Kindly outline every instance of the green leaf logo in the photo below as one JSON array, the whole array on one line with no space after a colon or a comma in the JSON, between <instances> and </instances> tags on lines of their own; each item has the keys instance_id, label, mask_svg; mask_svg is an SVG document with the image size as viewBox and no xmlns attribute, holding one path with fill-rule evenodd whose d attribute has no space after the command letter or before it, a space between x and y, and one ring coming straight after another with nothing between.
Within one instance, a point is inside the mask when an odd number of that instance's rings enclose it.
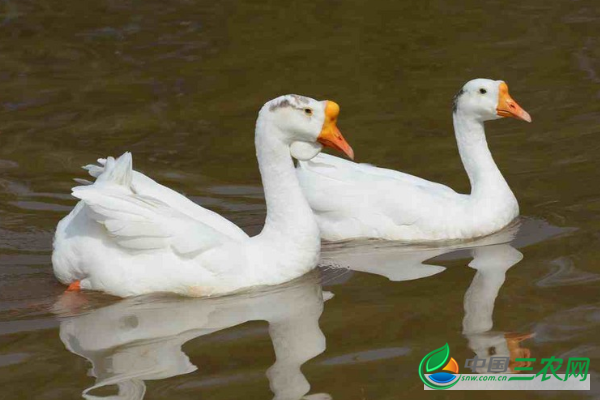
<instances>
[{"instance_id":1,"label":"green leaf logo","mask_svg":"<svg viewBox=\"0 0 600 400\"><path fill-rule=\"evenodd\" d=\"M429 380L425 375L425 373L429 374L444 367L448 363L450 356L450 349L447 342L445 345L427 354L420 363L419 368L419 376L424 383L424 384L433 389L441 390L450 388L460 381L457 378L453 383L446 385L440 385Z\"/></svg>"},{"instance_id":2,"label":"green leaf logo","mask_svg":"<svg viewBox=\"0 0 600 400\"><path fill-rule=\"evenodd\" d=\"M426 369L427 373L434 371L441 368L446 365L449 359L450 353L449 345L446 343L443 347L437 349L430 353L425 357L427 358Z\"/></svg>"}]
</instances>

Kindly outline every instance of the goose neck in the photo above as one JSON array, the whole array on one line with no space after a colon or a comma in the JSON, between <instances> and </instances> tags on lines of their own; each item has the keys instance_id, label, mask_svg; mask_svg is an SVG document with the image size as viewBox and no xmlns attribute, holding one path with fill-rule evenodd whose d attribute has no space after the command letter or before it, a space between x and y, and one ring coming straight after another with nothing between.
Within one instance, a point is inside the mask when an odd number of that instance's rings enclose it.
<instances>
[{"instance_id":1,"label":"goose neck","mask_svg":"<svg viewBox=\"0 0 600 400\"><path fill-rule=\"evenodd\" d=\"M308 237L315 236L319 239L319 232L312 212L303 194L297 178L292 158L290 152L289 144L282 141L283 136L278 128L258 118L255 140L256 152L264 190L267 209L267 214L263 233L269 233L274 234L278 237L286 237L294 240L300 236Z\"/></svg>"},{"instance_id":2,"label":"goose neck","mask_svg":"<svg viewBox=\"0 0 600 400\"><path fill-rule=\"evenodd\" d=\"M513 195L509 187L494 161L488 146L485 134L484 124L482 120L462 113L458 110L453 116L454 127L460 156L470 181L471 187L471 195L478 197L485 197L496 196L500 193Z\"/></svg>"}]
</instances>

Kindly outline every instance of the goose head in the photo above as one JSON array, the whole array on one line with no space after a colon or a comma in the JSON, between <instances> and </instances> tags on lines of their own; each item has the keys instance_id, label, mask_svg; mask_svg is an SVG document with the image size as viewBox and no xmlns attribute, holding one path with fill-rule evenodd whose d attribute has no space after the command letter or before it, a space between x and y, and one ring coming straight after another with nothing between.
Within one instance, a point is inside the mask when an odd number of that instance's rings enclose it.
<instances>
[{"instance_id":1,"label":"goose head","mask_svg":"<svg viewBox=\"0 0 600 400\"><path fill-rule=\"evenodd\" d=\"M509 94L507 84L500 80L496 81L488 79L475 79L466 83L454 98L453 110L455 114L459 112L466 116L470 116L481 121L485 121L497 119L505 117L510 117L526 121L531 123L531 116L516 103Z\"/></svg>"},{"instance_id":2,"label":"goose head","mask_svg":"<svg viewBox=\"0 0 600 400\"><path fill-rule=\"evenodd\" d=\"M272 133L279 135L279 139L290 146L291 155L300 160L310 160L321 151L323 146L330 147L342 151L350 158L354 159L354 153L351 147L345 140L337 126L337 120L340 109L339 105L332 101L318 101L314 99L297 95L284 95L266 103L261 112L271 124L278 128Z\"/></svg>"}]
</instances>

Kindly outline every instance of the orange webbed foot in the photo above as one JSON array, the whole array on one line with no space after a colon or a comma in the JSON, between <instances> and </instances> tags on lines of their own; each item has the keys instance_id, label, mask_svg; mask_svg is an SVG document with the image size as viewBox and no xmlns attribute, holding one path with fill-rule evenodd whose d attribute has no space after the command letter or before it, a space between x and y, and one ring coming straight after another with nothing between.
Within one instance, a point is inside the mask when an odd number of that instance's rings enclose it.
<instances>
[{"instance_id":1,"label":"orange webbed foot","mask_svg":"<svg viewBox=\"0 0 600 400\"><path fill-rule=\"evenodd\" d=\"M81 291L81 286L80 281L76 281L72 283L71 283L66 290L67 291Z\"/></svg>"}]
</instances>

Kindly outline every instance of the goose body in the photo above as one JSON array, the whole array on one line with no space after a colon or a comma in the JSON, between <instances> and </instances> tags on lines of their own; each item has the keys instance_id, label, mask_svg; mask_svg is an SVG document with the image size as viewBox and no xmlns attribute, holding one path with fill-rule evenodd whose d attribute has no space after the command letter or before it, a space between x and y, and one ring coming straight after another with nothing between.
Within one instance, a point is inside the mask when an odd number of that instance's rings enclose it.
<instances>
[{"instance_id":1,"label":"goose body","mask_svg":"<svg viewBox=\"0 0 600 400\"><path fill-rule=\"evenodd\" d=\"M314 212L321 231L322 238L330 241L361 238L376 238L389 240L424 241L466 239L488 235L503 228L518 216L519 210L516 198L496 165L488 148L484 128L484 121L510 116L529 121L530 117L509 95L505 82L485 79L477 79L467 83L456 96L453 112L454 127L460 155L470 180L472 190L470 194L461 194L446 186L404 173L367 164L359 164L324 154L319 155L309 161L300 162L297 171L300 183Z\"/></svg>"},{"instance_id":2,"label":"goose body","mask_svg":"<svg viewBox=\"0 0 600 400\"><path fill-rule=\"evenodd\" d=\"M334 102L321 102L300 96L288 95L268 102L260 111L256 127L256 150L267 203L267 215L264 228L258 236L250 237L232 223L219 215L196 204L174 191L133 170L131 154L126 153L117 159L109 158L101 165L87 168L97 178L93 185L75 187L72 194L81 200L70 214L57 225L52 259L55 274L59 280L75 289L99 290L123 297L155 292L171 292L191 296L203 296L227 293L254 286L280 284L304 274L316 266L320 250L320 240L318 228L295 175L292 154L298 157L313 157L321 148L321 143L342 149L352 156L351 150L335 126L339 108Z\"/></svg>"}]
</instances>

